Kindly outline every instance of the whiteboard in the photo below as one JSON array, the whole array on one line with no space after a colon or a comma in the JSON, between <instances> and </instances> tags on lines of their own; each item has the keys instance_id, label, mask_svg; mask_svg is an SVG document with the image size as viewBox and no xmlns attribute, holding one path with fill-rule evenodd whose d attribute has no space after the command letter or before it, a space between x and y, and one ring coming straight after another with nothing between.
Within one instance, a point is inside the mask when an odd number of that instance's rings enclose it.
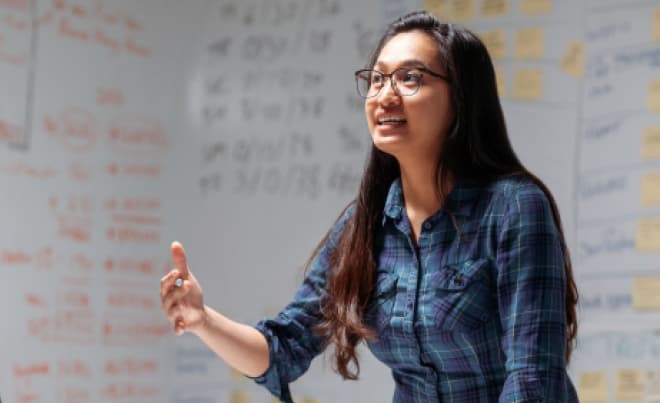
<instances>
[{"instance_id":1,"label":"whiteboard","mask_svg":"<svg viewBox=\"0 0 660 403\"><path fill-rule=\"evenodd\" d=\"M169 382L173 372L174 340L159 308L158 280L170 265L166 247L186 220L177 212L186 200L173 194L174 183L190 176L185 161L191 157L181 133L185 100L174 95L183 92L190 31L171 27L193 25L196 15L177 1L15 1L0 1L0 183L3 189L0 246L0 272L3 276L0 357L0 394L3 402L81 402L124 401L161 402L170 400Z\"/></svg>"},{"instance_id":2,"label":"whiteboard","mask_svg":"<svg viewBox=\"0 0 660 403\"><path fill-rule=\"evenodd\" d=\"M176 239L185 245L192 269L204 288L205 302L232 318L249 324L277 313L291 298L302 279L305 260L356 191L369 142L361 101L355 94L352 72L363 67L387 21L409 10L427 8L443 18L466 25L484 38L493 57L510 137L522 161L545 181L557 199L581 294L579 343L569 370L583 402L660 401L660 368L658 359L660 258L660 4L652 0L454 0L200 0L181 2L170 0L0 0L0 182L3 186L0 255L3 295L0 352L0 395L2 401L85 402L272 402L268 392L226 366L193 336L174 337L158 306L158 279L170 268L168 243ZM309 372L291 386L296 402L390 402L394 386L387 369L361 348L361 380L346 383L331 371L329 355L317 358Z\"/></svg>"}]
</instances>

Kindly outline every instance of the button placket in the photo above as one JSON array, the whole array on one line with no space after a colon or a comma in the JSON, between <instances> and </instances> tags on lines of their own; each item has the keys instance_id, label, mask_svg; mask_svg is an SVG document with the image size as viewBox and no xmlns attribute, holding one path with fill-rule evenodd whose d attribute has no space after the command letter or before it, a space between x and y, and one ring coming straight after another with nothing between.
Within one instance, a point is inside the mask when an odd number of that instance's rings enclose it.
<instances>
[{"instance_id":1,"label":"button placket","mask_svg":"<svg viewBox=\"0 0 660 403\"><path fill-rule=\"evenodd\" d=\"M414 319L414 303L417 278L419 271L419 261L417 256L414 257L415 263L415 270L410 270L406 283L405 298L405 317L404 321L406 330L411 332Z\"/></svg>"}]
</instances>

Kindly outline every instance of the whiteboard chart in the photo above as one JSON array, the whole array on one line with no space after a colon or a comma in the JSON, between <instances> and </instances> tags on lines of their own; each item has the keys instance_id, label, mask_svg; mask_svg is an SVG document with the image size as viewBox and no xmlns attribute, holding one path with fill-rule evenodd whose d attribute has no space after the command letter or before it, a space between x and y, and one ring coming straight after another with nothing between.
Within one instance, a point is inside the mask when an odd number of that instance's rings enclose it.
<instances>
[{"instance_id":1,"label":"whiteboard chart","mask_svg":"<svg viewBox=\"0 0 660 403\"><path fill-rule=\"evenodd\" d=\"M2 341L0 345L0 392L3 402L71 402L127 401L162 402L171 398L167 386L174 358L169 324L161 315L157 290L158 278L170 267L169 258L163 251L180 222L175 213L178 201L170 189L186 163L171 158L182 143L179 130L184 101L171 95L182 91L184 60L175 60L174 55L184 55L188 38L168 29L175 23L190 24L191 13L174 2L150 1L77 2L63 1L0 1L0 133L0 182L3 188L0 245L0 272L6 280L2 286Z\"/></svg>"},{"instance_id":2,"label":"whiteboard chart","mask_svg":"<svg viewBox=\"0 0 660 403\"><path fill-rule=\"evenodd\" d=\"M468 26L484 40L493 60L510 137L522 161L548 185L558 201L580 291L578 345L569 369L582 402L660 402L660 67L660 4L653 0L227 0L0 0L0 182L3 186L0 249L1 296L0 395L4 403L27 402L83 403L90 402L252 403L273 401L268 392L228 367L191 334L176 338L159 308L158 279L171 268L169 243L179 239L188 251L190 267L204 289L205 302L231 318L250 324L277 313L292 297L302 278L306 259L356 191L370 142L361 99L355 93L353 71L364 67L386 23L404 12L424 8L447 20ZM332 371L329 353L315 360L309 372L291 386L296 403L391 402L393 385L388 369L360 347L361 380L345 383Z\"/></svg>"}]
</instances>

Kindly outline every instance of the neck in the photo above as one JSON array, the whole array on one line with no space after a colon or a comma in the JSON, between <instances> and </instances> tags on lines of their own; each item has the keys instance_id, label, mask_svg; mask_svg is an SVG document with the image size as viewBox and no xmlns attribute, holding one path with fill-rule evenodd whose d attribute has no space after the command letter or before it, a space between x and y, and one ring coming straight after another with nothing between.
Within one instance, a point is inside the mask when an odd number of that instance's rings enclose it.
<instances>
[{"instance_id":1,"label":"neck","mask_svg":"<svg viewBox=\"0 0 660 403\"><path fill-rule=\"evenodd\" d=\"M408 215L418 217L425 219L440 209L444 201L439 191L440 189L446 194L451 188L453 184L450 176L444 184L441 177L436 182L436 165L435 161L418 161L408 164L400 164L401 180L405 206Z\"/></svg>"}]
</instances>

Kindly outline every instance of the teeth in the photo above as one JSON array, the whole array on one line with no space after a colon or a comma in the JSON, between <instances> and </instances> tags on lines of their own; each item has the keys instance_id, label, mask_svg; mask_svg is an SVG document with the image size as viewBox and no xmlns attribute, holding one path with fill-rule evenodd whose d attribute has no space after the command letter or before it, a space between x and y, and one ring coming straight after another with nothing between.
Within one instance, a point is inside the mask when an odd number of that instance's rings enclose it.
<instances>
[{"instance_id":1,"label":"teeth","mask_svg":"<svg viewBox=\"0 0 660 403\"><path fill-rule=\"evenodd\" d=\"M389 122L398 123L404 123L406 120L403 118L389 117L391 118L385 118L379 119L379 123L385 123Z\"/></svg>"}]
</instances>

